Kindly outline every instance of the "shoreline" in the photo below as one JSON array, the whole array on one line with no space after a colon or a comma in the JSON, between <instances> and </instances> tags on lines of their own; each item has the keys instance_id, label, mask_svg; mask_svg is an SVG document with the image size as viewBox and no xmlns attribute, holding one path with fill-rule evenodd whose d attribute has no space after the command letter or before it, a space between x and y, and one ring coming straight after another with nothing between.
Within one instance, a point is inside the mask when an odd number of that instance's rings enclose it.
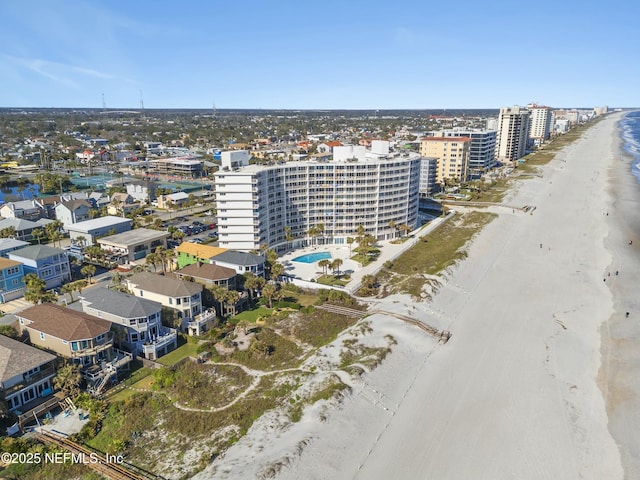
<instances>
[{"instance_id":1,"label":"shoreline","mask_svg":"<svg viewBox=\"0 0 640 480\"><path fill-rule=\"evenodd\" d=\"M624 142L621 136L622 131L618 123L614 147L618 156L612 165L609 174L609 192L612 199L608 222L611 226L605 245L613 258L608 271L619 271L620 275L608 285L613 296L614 312L603 326L601 338L601 350L604 362L599 373L599 383L605 397L610 431L619 448L624 471L624 479L635 479L640 477L640 444L637 437L637 432L640 425L640 410L637 405L640 400L640 383L637 379L637 373L640 368L640 312L637 296L637 287L640 282L640 186L630 167L635 159L623 150ZM630 317L626 319L626 312L630 312Z\"/></svg>"}]
</instances>

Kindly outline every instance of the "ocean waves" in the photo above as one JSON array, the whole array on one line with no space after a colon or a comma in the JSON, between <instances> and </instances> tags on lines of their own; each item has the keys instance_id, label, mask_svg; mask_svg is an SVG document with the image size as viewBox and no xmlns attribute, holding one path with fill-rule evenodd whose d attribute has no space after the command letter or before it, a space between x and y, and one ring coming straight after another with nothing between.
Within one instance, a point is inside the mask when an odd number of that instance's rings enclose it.
<instances>
[{"instance_id":1,"label":"ocean waves","mask_svg":"<svg viewBox=\"0 0 640 480\"><path fill-rule=\"evenodd\" d=\"M633 157L632 168L632 173L640 183L640 111L635 111L626 115L620 124L621 133L621 137L624 143L623 148L624 151Z\"/></svg>"}]
</instances>

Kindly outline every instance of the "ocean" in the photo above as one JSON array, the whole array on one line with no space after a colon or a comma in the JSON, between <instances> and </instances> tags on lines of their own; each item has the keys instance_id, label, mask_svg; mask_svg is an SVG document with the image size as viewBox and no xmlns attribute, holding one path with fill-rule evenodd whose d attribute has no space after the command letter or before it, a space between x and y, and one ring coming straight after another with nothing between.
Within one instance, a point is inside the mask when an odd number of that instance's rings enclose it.
<instances>
[{"instance_id":1,"label":"ocean","mask_svg":"<svg viewBox=\"0 0 640 480\"><path fill-rule=\"evenodd\" d=\"M626 114L620 125L622 138L624 142L623 149L627 153L633 157L632 168L632 173L640 184L640 111L635 111Z\"/></svg>"}]
</instances>

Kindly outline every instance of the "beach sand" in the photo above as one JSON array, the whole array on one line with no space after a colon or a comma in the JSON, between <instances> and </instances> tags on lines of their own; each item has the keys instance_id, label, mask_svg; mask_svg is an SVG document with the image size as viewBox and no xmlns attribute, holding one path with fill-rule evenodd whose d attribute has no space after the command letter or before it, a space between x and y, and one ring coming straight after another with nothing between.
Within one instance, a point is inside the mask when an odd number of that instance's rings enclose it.
<instances>
[{"instance_id":1,"label":"beach sand","mask_svg":"<svg viewBox=\"0 0 640 480\"><path fill-rule=\"evenodd\" d=\"M640 303L637 290L640 285L640 190L636 178L630 174L632 158L621 151L622 141L618 138L615 143L618 155L609 170L611 203L608 219L611 228L605 243L613 258L608 271L620 274L607 283L613 295L615 311L602 329L602 349L603 363L600 373L600 385L605 395L611 433L619 446L626 479L640 479L640 407L640 383L637 378L640 367ZM625 311L630 313L629 319L625 315ZM629 245L629 239L634 243Z\"/></svg>"},{"instance_id":2,"label":"beach sand","mask_svg":"<svg viewBox=\"0 0 640 480\"><path fill-rule=\"evenodd\" d=\"M625 329L618 330L611 285L627 279L627 258L622 244L610 251L616 214L612 212L609 170L619 159L616 124L619 113L602 120L542 169L543 176L520 180L508 199L508 204L537 206L532 214L501 209L498 217L479 234L470 247L468 258L455 267L431 302L416 302L405 296L393 296L378 302L377 308L407 314L454 334L448 343L440 346L418 329L385 315L370 316L373 329L392 334L399 344L379 367L352 385L352 393L339 404L318 414L322 406L312 407L299 422L289 428L258 421L246 436L198 478L266 478L275 472L268 467L278 464L276 479L294 479L619 479L623 478L622 456L608 426L617 440L633 443L634 423L626 421L625 392L612 372L629 374L627 352L609 361L608 351L620 351ZM600 329L608 328L616 342L601 342ZM613 268L622 272L613 280L606 274ZM604 399L613 415L610 426ZM607 363L601 371L601 347Z\"/></svg>"}]
</instances>

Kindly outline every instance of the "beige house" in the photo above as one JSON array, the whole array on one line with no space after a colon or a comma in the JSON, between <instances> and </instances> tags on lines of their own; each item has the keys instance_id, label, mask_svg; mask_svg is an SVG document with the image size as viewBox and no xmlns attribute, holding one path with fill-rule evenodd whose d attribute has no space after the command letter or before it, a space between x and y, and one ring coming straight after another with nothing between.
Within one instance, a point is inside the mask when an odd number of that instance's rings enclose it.
<instances>
[{"instance_id":1,"label":"beige house","mask_svg":"<svg viewBox=\"0 0 640 480\"><path fill-rule=\"evenodd\" d=\"M101 390L112 376L116 375L120 369L127 369L133 355L114 349L113 345L114 337L111 328L111 322L53 304L36 305L16 314L21 327L28 335L31 343L53 352L79 366L82 375L94 388Z\"/></svg>"},{"instance_id":2,"label":"beige house","mask_svg":"<svg viewBox=\"0 0 640 480\"><path fill-rule=\"evenodd\" d=\"M423 157L438 158L436 176L436 183L443 184L448 179L458 182L466 181L468 177L469 152L470 138L466 137L458 137L454 138L446 137L421 137L420 154Z\"/></svg>"},{"instance_id":3,"label":"beige house","mask_svg":"<svg viewBox=\"0 0 640 480\"><path fill-rule=\"evenodd\" d=\"M118 257L126 262L130 262L143 259L157 248L162 247L166 249L169 232L143 228L136 229L98 239L97 242L100 247L111 255Z\"/></svg>"},{"instance_id":4,"label":"beige house","mask_svg":"<svg viewBox=\"0 0 640 480\"><path fill-rule=\"evenodd\" d=\"M127 193L115 192L111 197L110 203L107 207L108 214L116 216L124 216L128 215L131 211L135 210L139 205L135 201L132 196Z\"/></svg>"}]
</instances>

